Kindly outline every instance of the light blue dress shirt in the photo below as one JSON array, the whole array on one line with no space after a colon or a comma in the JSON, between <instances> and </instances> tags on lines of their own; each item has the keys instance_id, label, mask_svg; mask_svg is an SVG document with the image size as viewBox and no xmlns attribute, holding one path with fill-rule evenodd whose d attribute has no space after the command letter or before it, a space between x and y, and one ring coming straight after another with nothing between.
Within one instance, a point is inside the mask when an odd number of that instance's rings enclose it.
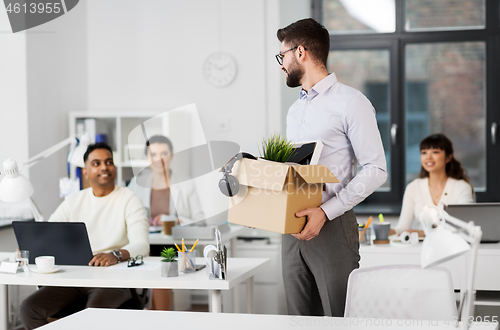
<instances>
[{"instance_id":1,"label":"light blue dress shirt","mask_svg":"<svg viewBox=\"0 0 500 330\"><path fill-rule=\"evenodd\" d=\"M319 163L327 166L340 182L326 185L321 206L330 221L347 212L371 194L387 180L386 162L382 143L375 116L375 111L369 100L359 91L337 81L333 72L319 82L307 92L302 89L300 97L290 108L287 117L287 138L295 142L319 140L324 144ZM356 159L361 167L360 171L355 175Z\"/></svg>"}]
</instances>

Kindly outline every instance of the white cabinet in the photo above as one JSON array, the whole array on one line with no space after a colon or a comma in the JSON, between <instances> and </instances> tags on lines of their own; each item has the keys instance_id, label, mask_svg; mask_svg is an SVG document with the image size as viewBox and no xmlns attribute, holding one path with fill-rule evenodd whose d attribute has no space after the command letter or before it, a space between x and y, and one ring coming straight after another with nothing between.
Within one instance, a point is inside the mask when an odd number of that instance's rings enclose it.
<instances>
[{"instance_id":1,"label":"white cabinet","mask_svg":"<svg viewBox=\"0 0 500 330\"><path fill-rule=\"evenodd\" d=\"M257 239L249 240L238 239L235 253L235 257L242 258L270 258L270 263L265 270L260 271L254 278L254 299L255 313L260 314L286 315L286 304L282 274L281 259L281 236L277 240L266 237L258 237ZM237 295L238 303L224 304L223 309L224 312L241 312L246 310L246 286L243 283L236 288L238 291ZM240 311L233 310L233 306L239 306ZM222 302L227 302L232 301L229 297Z\"/></svg>"}]
</instances>

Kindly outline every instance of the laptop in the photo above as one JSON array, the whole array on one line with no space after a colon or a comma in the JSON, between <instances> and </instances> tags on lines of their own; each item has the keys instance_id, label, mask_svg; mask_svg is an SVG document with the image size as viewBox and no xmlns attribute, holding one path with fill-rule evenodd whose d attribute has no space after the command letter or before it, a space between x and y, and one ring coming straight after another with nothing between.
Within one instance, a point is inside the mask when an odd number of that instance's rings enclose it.
<instances>
[{"instance_id":1,"label":"laptop","mask_svg":"<svg viewBox=\"0 0 500 330\"><path fill-rule=\"evenodd\" d=\"M19 249L29 251L29 263L34 265L34 259L39 256L55 256L55 261L57 265L88 265L93 256L85 223L79 222L47 222L25 221L13 221L12 223Z\"/></svg>"},{"instance_id":2,"label":"laptop","mask_svg":"<svg viewBox=\"0 0 500 330\"><path fill-rule=\"evenodd\" d=\"M466 222L474 221L474 224L480 226L482 230L482 236L481 243L496 243L500 242L500 203L473 203L471 204L451 204L444 207L445 211L452 216Z\"/></svg>"}]
</instances>

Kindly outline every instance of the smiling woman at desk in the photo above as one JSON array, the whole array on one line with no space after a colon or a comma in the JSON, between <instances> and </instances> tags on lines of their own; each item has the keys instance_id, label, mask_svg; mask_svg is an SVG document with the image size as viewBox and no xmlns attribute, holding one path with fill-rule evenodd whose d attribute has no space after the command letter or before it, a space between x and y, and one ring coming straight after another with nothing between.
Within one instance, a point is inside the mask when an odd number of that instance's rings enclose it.
<instances>
[{"instance_id":1,"label":"smiling woman at desk","mask_svg":"<svg viewBox=\"0 0 500 330\"><path fill-rule=\"evenodd\" d=\"M421 141L420 146L422 168L421 169L420 177L408 184L404 194L401 214L395 230L391 230L391 234L399 234L404 231L414 232L418 232L420 236L425 236L422 230L417 230L411 229L413 221L418 218L425 205L435 205L439 207L448 204L474 203L474 194L472 186L469 182L464 170L459 162L454 158L452 142L443 134L434 134Z\"/></svg>"}]
</instances>

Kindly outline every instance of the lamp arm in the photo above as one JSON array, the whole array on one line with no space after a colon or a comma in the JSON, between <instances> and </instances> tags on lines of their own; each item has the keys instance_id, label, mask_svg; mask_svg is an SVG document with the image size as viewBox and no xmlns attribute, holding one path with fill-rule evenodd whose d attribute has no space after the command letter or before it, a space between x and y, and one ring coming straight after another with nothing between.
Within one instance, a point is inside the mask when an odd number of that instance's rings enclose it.
<instances>
[{"instance_id":1,"label":"lamp arm","mask_svg":"<svg viewBox=\"0 0 500 330\"><path fill-rule=\"evenodd\" d=\"M451 229L460 229L459 233L470 245L474 244L477 240L477 235L479 235L479 243L482 235L481 227L475 225L473 221L466 222L450 215L440 208L438 212L441 218L445 221L445 226Z\"/></svg>"},{"instance_id":2,"label":"lamp arm","mask_svg":"<svg viewBox=\"0 0 500 330\"><path fill-rule=\"evenodd\" d=\"M467 290L465 294L465 299L463 309L462 322L462 326L465 330L469 329L470 324L472 320L469 320L470 316L474 317L474 304L476 295L473 287L476 267L478 249L479 247L482 235L482 231L479 226L475 226L470 236L474 239L470 243L472 247L471 252L471 259L469 267L469 275L467 279Z\"/></svg>"},{"instance_id":3,"label":"lamp arm","mask_svg":"<svg viewBox=\"0 0 500 330\"><path fill-rule=\"evenodd\" d=\"M73 136L70 137L47 149L44 151L31 158L22 164L23 167L27 169L44 159L53 154L62 148L66 146L71 144L73 149L76 145L77 139Z\"/></svg>"},{"instance_id":4,"label":"lamp arm","mask_svg":"<svg viewBox=\"0 0 500 330\"><path fill-rule=\"evenodd\" d=\"M462 312L461 318L462 324L462 328L466 330L469 329L470 324L469 320L470 316L474 316L474 303L475 299L474 282L478 249L479 247L482 235L482 231L480 226L476 226L473 221L466 222L452 216L445 212L441 208L438 212L440 217L444 220L446 226L452 227L455 229L459 228L459 235L465 239L471 246L471 250L470 254L471 258L470 263L468 266L469 272L467 279L467 284L464 300L461 301L459 310Z\"/></svg>"},{"instance_id":5,"label":"lamp arm","mask_svg":"<svg viewBox=\"0 0 500 330\"><path fill-rule=\"evenodd\" d=\"M35 203L34 202L32 198L29 198L30 206L31 211L34 217L35 221L44 221L44 219Z\"/></svg>"}]
</instances>

